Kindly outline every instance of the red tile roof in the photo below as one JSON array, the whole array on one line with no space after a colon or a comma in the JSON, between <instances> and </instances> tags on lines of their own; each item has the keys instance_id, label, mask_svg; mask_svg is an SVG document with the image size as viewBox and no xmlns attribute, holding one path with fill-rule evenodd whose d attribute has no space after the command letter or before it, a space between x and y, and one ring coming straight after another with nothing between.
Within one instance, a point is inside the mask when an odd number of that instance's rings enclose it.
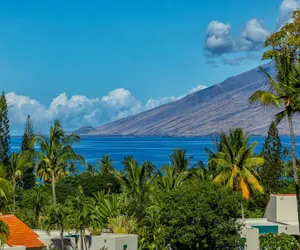
<instances>
[{"instance_id":1,"label":"red tile roof","mask_svg":"<svg viewBox=\"0 0 300 250\"><path fill-rule=\"evenodd\" d=\"M4 221L8 226L9 228L10 234L9 239L5 243L11 247L14 246L24 246L27 248L35 248L42 247L46 246L38 239L38 234L36 233L14 215L0 215L0 220Z\"/></svg>"}]
</instances>

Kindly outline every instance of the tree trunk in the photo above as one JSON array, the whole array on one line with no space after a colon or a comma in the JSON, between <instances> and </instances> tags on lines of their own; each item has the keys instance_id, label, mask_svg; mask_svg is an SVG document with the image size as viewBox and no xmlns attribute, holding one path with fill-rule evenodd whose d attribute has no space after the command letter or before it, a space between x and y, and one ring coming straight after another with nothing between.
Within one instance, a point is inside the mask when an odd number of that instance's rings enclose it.
<instances>
[{"instance_id":1,"label":"tree trunk","mask_svg":"<svg viewBox=\"0 0 300 250\"><path fill-rule=\"evenodd\" d=\"M55 174L53 170L52 173L52 187L53 201L54 206L56 206L56 198L55 183Z\"/></svg>"},{"instance_id":2,"label":"tree trunk","mask_svg":"<svg viewBox=\"0 0 300 250\"><path fill-rule=\"evenodd\" d=\"M83 237L83 232L81 228L80 231L80 250L84 250L84 246Z\"/></svg>"},{"instance_id":3,"label":"tree trunk","mask_svg":"<svg viewBox=\"0 0 300 250\"><path fill-rule=\"evenodd\" d=\"M84 233L84 242L85 250L88 250L87 245L87 240L85 232Z\"/></svg>"},{"instance_id":4,"label":"tree trunk","mask_svg":"<svg viewBox=\"0 0 300 250\"><path fill-rule=\"evenodd\" d=\"M13 214L15 214L16 206L16 199L15 195L16 183L14 179L13 181Z\"/></svg>"},{"instance_id":5,"label":"tree trunk","mask_svg":"<svg viewBox=\"0 0 300 250\"><path fill-rule=\"evenodd\" d=\"M61 232L61 249L64 250L64 241L62 240L64 240L63 236L64 230L62 225Z\"/></svg>"},{"instance_id":6,"label":"tree trunk","mask_svg":"<svg viewBox=\"0 0 300 250\"><path fill-rule=\"evenodd\" d=\"M300 200L299 185L299 181L297 172L296 153L296 148L294 131L293 126L293 118L292 114L289 114L288 117L290 132L291 139L292 143L292 158L293 172L293 176L295 184L296 198L297 202L298 220L298 224L299 234L300 232Z\"/></svg>"}]
</instances>

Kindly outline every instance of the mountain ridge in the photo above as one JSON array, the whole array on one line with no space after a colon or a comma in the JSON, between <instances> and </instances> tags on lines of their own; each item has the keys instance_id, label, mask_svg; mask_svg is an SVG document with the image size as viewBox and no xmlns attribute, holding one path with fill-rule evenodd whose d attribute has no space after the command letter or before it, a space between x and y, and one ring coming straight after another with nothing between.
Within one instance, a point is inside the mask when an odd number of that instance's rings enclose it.
<instances>
[{"instance_id":1,"label":"mountain ridge","mask_svg":"<svg viewBox=\"0 0 300 250\"><path fill-rule=\"evenodd\" d=\"M134 136L201 136L217 134L228 131L229 128L241 127L253 135L265 135L274 116L278 110L257 105L250 105L248 100L249 96L257 90L267 89L267 82L265 77L258 67L246 72L228 78L224 81L211 86L207 88L193 93L173 102L168 103L147 111L106 124L97 128L85 127L74 132L81 135L89 135ZM272 62L262 66L273 76L275 75L275 69ZM288 134L288 127L286 121L279 125L280 134ZM295 126L295 133L300 136L300 129Z\"/></svg>"}]
</instances>

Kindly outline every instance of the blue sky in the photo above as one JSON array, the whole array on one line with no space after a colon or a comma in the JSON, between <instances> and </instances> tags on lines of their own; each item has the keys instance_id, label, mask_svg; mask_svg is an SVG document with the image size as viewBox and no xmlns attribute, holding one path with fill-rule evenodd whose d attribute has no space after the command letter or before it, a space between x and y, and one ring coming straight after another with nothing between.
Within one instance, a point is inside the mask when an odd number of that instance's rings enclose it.
<instances>
[{"instance_id":1,"label":"blue sky","mask_svg":"<svg viewBox=\"0 0 300 250\"><path fill-rule=\"evenodd\" d=\"M146 105L149 100L155 101L148 108L183 96L197 86L209 86L259 65L262 46L262 37L276 30L280 24L288 20L292 8L299 5L299 0L212 0L208 1L170 0L149 0L137 1L129 0L75 1L12 1L0 2L0 85L9 95L9 103L11 108L12 126L16 128L23 123L27 113L51 109L51 104L57 104L52 113L54 118L76 114L76 109L70 110L75 105L78 109L78 116L73 122L72 128L81 125L97 125L147 109ZM83 110L81 105L92 104L93 107ZM21 111L22 117L13 117ZM45 119L32 113L36 119ZM87 116L86 122L77 122L83 120L83 116ZM43 122L36 122L38 126L42 126ZM102 106L93 105L100 101Z\"/></svg>"}]
</instances>

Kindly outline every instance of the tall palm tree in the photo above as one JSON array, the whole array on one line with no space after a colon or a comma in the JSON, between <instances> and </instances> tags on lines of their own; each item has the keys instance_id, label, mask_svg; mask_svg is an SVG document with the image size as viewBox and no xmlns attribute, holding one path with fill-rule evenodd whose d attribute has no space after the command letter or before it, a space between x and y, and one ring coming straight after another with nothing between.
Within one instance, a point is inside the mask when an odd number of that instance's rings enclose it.
<instances>
[{"instance_id":1,"label":"tall palm tree","mask_svg":"<svg viewBox=\"0 0 300 250\"><path fill-rule=\"evenodd\" d=\"M233 189L241 192L241 193L245 199L250 199L252 190L255 190L260 192L264 191L258 180L259 177L256 171L256 168L264 163L264 159L260 157L255 156L253 151L257 144L257 141L249 145L249 136L239 128L234 130L230 130L227 136L224 132L222 135L222 139L220 143L222 143L222 151L217 152L215 156L211 159L209 163L214 162L217 167L217 175L214 180L215 183L221 184Z\"/></svg>"},{"instance_id":2,"label":"tall palm tree","mask_svg":"<svg viewBox=\"0 0 300 250\"><path fill-rule=\"evenodd\" d=\"M110 157L109 155L105 154L104 154L100 160L99 158L100 171L103 175L110 174L115 172L115 168L113 166L113 161Z\"/></svg>"},{"instance_id":3,"label":"tall palm tree","mask_svg":"<svg viewBox=\"0 0 300 250\"><path fill-rule=\"evenodd\" d=\"M282 56L276 56L274 57L277 72L275 80L270 75L264 68L260 67L260 68L265 75L268 81L270 89L269 91L256 91L249 99L250 103L259 103L265 106L270 106L282 109L279 113L276 114L275 118L276 124L280 123L283 119L287 118L288 120L291 140L292 142L292 154L293 176L295 185L296 197L297 201L299 229L300 231L300 204L299 181L297 171L296 154L296 150L295 137L293 125L293 118L294 114L300 111L300 69L299 62L295 61L288 57Z\"/></svg>"},{"instance_id":4,"label":"tall palm tree","mask_svg":"<svg viewBox=\"0 0 300 250\"><path fill-rule=\"evenodd\" d=\"M58 121L55 121L53 126L50 127L49 137L35 136L34 141L40 145L40 152L37 152L38 159L37 170L38 175L45 181L51 181L52 185L53 202L56 206L56 195L55 184L58 179L68 174L68 166L75 162L81 162L84 166L84 159L82 155L75 153L72 147L72 144L79 141L79 136L74 134L66 135L61 125Z\"/></svg>"},{"instance_id":5,"label":"tall palm tree","mask_svg":"<svg viewBox=\"0 0 300 250\"><path fill-rule=\"evenodd\" d=\"M23 151L22 153L16 152L14 152L10 155L9 162L10 176L11 174L10 178L12 183L13 193L13 213L15 213L16 209L16 196L15 191L16 193L16 188L17 182L21 179L25 169L31 167L32 165L33 164L27 160L31 159L27 156L31 153L27 151Z\"/></svg>"},{"instance_id":6,"label":"tall palm tree","mask_svg":"<svg viewBox=\"0 0 300 250\"><path fill-rule=\"evenodd\" d=\"M0 220L0 244L1 248L3 248L7 239L8 239L10 234L8 225L4 222L5 221Z\"/></svg>"}]
</instances>

